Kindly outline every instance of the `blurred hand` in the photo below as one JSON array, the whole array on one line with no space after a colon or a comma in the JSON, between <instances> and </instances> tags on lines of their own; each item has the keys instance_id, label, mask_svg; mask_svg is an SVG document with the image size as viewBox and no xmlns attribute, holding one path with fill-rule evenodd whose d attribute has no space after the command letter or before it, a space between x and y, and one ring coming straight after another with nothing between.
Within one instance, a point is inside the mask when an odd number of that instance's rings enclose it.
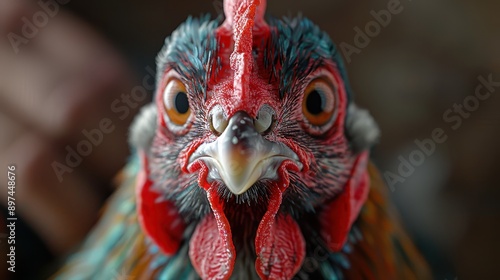
<instances>
[{"instance_id":1,"label":"blurred hand","mask_svg":"<svg viewBox=\"0 0 500 280\"><path fill-rule=\"evenodd\" d=\"M1 202L5 206L7 199L7 165L16 165L16 214L28 222L56 255L64 254L81 240L96 220L103 199L111 190L110 180L123 165L128 154L126 136L129 123L138 105L127 105L127 115L124 109L118 114L112 108L124 93L129 93L135 84L128 66L111 46L88 26L63 10L62 5L49 16L36 1L18 0L0 0L0 155L0 185L5 186L0 193ZM30 30L29 23L34 24L36 31ZM40 15L40 10L48 15L47 19ZM103 122L108 132L102 130Z\"/></svg>"}]
</instances>

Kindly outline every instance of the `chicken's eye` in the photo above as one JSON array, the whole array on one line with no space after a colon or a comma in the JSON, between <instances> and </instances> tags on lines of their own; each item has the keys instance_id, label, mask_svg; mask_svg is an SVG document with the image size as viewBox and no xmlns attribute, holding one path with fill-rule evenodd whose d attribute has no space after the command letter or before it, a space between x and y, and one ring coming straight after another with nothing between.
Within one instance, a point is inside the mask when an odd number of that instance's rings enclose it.
<instances>
[{"instance_id":1,"label":"chicken's eye","mask_svg":"<svg viewBox=\"0 0 500 280\"><path fill-rule=\"evenodd\" d=\"M188 120L191 113L187 92L185 85L179 80L174 78L170 80L165 88L163 98L166 113L169 119L174 125L183 126Z\"/></svg>"},{"instance_id":2,"label":"chicken's eye","mask_svg":"<svg viewBox=\"0 0 500 280\"><path fill-rule=\"evenodd\" d=\"M320 127L330 124L335 112L335 102L336 104L334 86L332 85L326 80L322 78L319 78L312 81L305 89L302 106L302 112L304 117L311 126Z\"/></svg>"}]
</instances>

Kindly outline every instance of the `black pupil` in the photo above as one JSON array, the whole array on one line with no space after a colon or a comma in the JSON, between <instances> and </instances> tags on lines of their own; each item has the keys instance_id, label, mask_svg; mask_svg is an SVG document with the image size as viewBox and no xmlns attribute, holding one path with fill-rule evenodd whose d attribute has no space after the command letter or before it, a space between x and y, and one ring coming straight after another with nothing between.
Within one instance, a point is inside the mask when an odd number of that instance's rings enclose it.
<instances>
[{"instance_id":1,"label":"black pupil","mask_svg":"<svg viewBox=\"0 0 500 280\"><path fill-rule=\"evenodd\" d=\"M177 111L181 114L184 114L188 112L189 108L189 104L187 94L184 92L178 92L175 97L175 107Z\"/></svg>"},{"instance_id":2,"label":"black pupil","mask_svg":"<svg viewBox=\"0 0 500 280\"><path fill-rule=\"evenodd\" d=\"M324 106L321 94L318 90L312 90L307 97L306 103L306 107L309 113L313 115L317 115L323 112L324 110Z\"/></svg>"}]
</instances>

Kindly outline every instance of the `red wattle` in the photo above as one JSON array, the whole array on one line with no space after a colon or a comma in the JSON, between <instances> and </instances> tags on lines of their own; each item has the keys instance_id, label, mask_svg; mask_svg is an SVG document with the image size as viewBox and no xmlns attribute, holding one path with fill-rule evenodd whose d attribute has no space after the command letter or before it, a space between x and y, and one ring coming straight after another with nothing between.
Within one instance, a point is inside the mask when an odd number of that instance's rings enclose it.
<instances>
[{"instance_id":1,"label":"red wattle","mask_svg":"<svg viewBox=\"0 0 500 280\"><path fill-rule=\"evenodd\" d=\"M172 201L166 200L159 201L160 194L151 190L152 182L148 179L149 171L147 157L143 152L140 152L142 163L142 168L137 177L136 192L139 222L143 229L147 234L161 250L164 254L171 255L176 253L180 245L185 228L185 224Z\"/></svg>"},{"instance_id":2,"label":"red wattle","mask_svg":"<svg viewBox=\"0 0 500 280\"><path fill-rule=\"evenodd\" d=\"M230 225L223 211L223 202L219 200L217 193L217 186L215 184L207 190L207 194L213 213L208 215L198 224L190 242L189 251L189 255L192 263L195 269L202 279L229 279L233 271L236 254L232 239L232 234Z\"/></svg>"},{"instance_id":3,"label":"red wattle","mask_svg":"<svg viewBox=\"0 0 500 280\"><path fill-rule=\"evenodd\" d=\"M366 167L368 156L368 152L364 152L358 156L354 164L349 181L346 184L344 191L337 196L333 201L326 206L320 214L321 234L329 249L334 252L340 251L346 242L352 225L357 218L362 207L368 196L370 182Z\"/></svg>"},{"instance_id":4,"label":"red wattle","mask_svg":"<svg viewBox=\"0 0 500 280\"><path fill-rule=\"evenodd\" d=\"M256 270L261 279L291 279L298 271L301 267L305 256L305 242L299 226L291 216L281 214L277 216L282 200L282 190L277 186L273 186L272 192L267 210L257 230L255 244L257 259L255 264Z\"/></svg>"}]
</instances>

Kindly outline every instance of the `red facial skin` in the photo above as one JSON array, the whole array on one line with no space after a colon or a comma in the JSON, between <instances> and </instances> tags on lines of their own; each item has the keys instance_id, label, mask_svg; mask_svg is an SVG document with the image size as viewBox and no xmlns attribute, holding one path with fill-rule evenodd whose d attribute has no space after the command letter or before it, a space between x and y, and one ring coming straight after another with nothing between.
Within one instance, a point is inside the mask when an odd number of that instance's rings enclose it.
<instances>
[{"instance_id":1,"label":"red facial skin","mask_svg":"<svg viewBox=\"0 0 500 280\"><path fill-rule=\"evenodd\" d=\"M177 211L173 202L166 200L159 202L160 194L151 190L152 183L148 178L149 171L147 158L143 152L140 151L143 168L137 176L137 195L138 215L140 224L146 232L162 250L165 254L170 255L176 253L182 240L185 227L184 221Z\"/></svg>"}]
</instances>

